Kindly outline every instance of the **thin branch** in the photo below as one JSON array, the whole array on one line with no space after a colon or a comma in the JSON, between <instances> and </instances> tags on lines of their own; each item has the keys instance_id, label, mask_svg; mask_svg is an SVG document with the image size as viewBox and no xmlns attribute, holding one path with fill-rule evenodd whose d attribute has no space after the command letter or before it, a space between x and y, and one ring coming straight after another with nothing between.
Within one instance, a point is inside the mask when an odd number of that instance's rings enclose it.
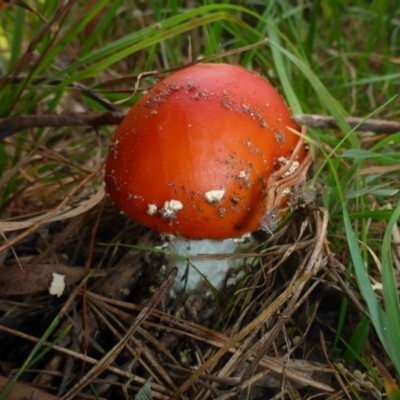
<instances>
[{"instance_id":1,"label":"thin branch","mask_svg":"<svg viewBox=\"0 0 400 400\"><path fill-rule=\"evenodd\" d=\"M0 140L24 129L51 127L65 127L88 126L118 125L122 120L124 118L125 114L121 112L113 112L108 112L71 113L50 114L22 116L0 119Z\"/></svg>"},{"instance_id":2,"label":"thin branch","mask_svg":"<svg viewBox=\"0 0 400 400\"><path fill-rule=\"evenodd\" d=\"M357 125L361 124L357 129L357 131L368 131L378 133L395 133L400 132L400 122L376 119L370 119L364 122L363 122L365 118L351 117L347 117L346 121L351 128L355 128ZM303 115L295 115L294 118L300 125L304 125L310 128L329 129L338 129L338 126L333 117L320 115L305 114Z\"/></svg>"},{"instance_id":3,"label":"thin branch","mask_svg":"<svg viewBox=\"0 0 400 400\"><path fill-rule=\"evenodd\" d=\"M109 111L107 112L72 113L50 114L13 117L0 119L0 140L24 129L51 127L101 126L108 125L117 125L121 122L125 115L123 112ZM349 117L346 120L352 129L361 123L357 130L360 131L369 131L379 133L395 133L400 132L400 123L393 121L373 119L368 120L362 123L363 118ZM339 129L333 117L318 115L304 114L304 115L294 115L295 120L301 125L305 125L309 128L330 129Z\"/></svg>"}]
</instances>

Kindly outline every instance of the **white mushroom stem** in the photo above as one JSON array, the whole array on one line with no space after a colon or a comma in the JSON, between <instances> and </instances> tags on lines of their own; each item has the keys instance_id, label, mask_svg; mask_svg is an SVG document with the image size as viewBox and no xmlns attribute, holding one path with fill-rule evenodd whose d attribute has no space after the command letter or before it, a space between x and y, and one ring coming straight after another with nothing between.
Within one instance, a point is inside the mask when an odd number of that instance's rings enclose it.
<instances>
[{"instance_id":1,"label":"white mushroom stem","mask_svg":"<svg viewBox=\"0 0 400 400\"><path fill-rule=\"evenodd\" d=\"M212 294L207 282L217 290L221 290L229 270L238 268L243 262L241 258L232 259L220 257L213 259L211 255L232 254L248 249L251 245L251 238L247 238L243 240L228 239L224 240L190 240L182 238L177 238L167 243L167 247L170 252L185 258L185 260L179 260L171 255L169 258L169 266L174 266L178 268L178 273L172 288L173 294L178 294L185 288L186 293L192 293L197 290ZM198 254L209 254L211 259L198 259Z\"/></svg>"}]
</instances>

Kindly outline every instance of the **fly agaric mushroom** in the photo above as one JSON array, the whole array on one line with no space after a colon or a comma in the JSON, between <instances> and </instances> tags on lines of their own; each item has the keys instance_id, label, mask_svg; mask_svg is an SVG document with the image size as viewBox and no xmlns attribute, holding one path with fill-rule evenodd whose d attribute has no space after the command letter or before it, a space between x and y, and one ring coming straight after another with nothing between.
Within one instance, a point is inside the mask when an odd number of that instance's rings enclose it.
<instances>
[{"instance_id":1,"label":"fly agaric mushroom","mask_svg":"<svg viewBox=\"0 0 400 400\"><path fill-rule=\"evenodd\" d=\"M295 189L304 185L306 173L312 157L306 155L303 145L304 136L293 132L299 130L282 98L265 79L241 67L225 64L200 64L183 69L160 81L133 106L118 128L111 143L106 165L105 179L107 190L115 204L131 218L162 233L178 238L171 242L176 252L181 253L181 248L190 248L195 253L210 253L210 243L219 245L217 253L234 252L232 240L226 241L228 250L220 244L227 239L242 238L261 228L271 231L284 213ZM203 262L215 273L218 267L218 278L210 279L207 272L202 272L216 289L221 286L227 271L233 265L226 262L222 268L207 260ZM186 289L195 289L200 274L190 269ZM177 279L184 275L182 270Z\"/></svg>"}]
</instances>

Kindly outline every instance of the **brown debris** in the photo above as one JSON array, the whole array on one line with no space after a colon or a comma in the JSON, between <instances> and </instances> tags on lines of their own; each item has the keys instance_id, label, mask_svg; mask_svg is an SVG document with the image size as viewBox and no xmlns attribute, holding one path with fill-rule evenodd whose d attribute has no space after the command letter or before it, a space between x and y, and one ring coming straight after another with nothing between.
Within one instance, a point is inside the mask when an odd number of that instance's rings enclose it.
<instances>
[{"instance_id":1,"label":"brown debris","mask_svg":"<svg viewBox=\"0 0 400 400\"><path fill-rule=\"evenodd\" d=\"M85 274L83 267L70 267L59 264L40 264L38 265L32 265L0 267L0 296L26 295L27 294L35 293L49 289L53 277L53 273L56 273L65 276L65 284L68 285L81 281Z\"/></svg>"}]
</instances>

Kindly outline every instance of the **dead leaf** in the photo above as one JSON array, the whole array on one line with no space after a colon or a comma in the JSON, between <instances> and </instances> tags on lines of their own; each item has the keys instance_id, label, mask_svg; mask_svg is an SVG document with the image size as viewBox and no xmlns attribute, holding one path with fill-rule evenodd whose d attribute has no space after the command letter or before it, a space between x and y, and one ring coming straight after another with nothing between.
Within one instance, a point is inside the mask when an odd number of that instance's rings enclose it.
<instances>
[{"instance_id":1,"label":"dead leaf","mask_svg":"<svg viewBox=\"0 0 400 400\"><path fill-rule=\"evenodd\" d=\"M8 393L6 399L9 400L32 399L49 400L55 400L59 399L59 398L41 390L37 388L32 387L24 383L17 382L13 387ZM1 394L9 382L8 378L0 376L0 392Z\"/></svg>"},{"instance_id":2,"label":"dead leaf","mask_svg":"<svg viewBox=\"0 0 400 400\"><path fill-rule=\"evenodd\" d=\"M54 273L65 275L65 281L66 285L74 283L82 279L85 276L84 267L70 267L60 264L39 264L37 265L28 265L22 266L22 270L19 266L0 267L0 296L22 295L41 291L48 290L52 281Z\"/></svg>"}]
</instances>

